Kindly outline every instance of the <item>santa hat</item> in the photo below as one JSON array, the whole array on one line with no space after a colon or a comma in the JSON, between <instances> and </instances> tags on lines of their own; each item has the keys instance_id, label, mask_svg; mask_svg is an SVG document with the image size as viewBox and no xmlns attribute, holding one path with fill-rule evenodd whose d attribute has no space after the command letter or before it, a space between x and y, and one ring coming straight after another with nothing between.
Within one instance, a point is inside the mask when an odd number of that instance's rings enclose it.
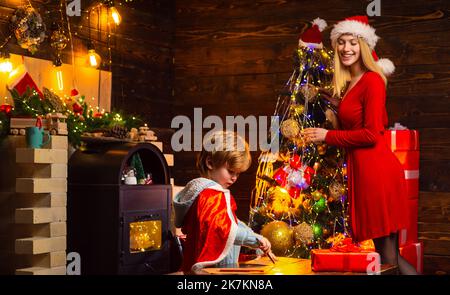
<instances>
[{"instance_id":1,"label":"santa hat","mask_svg":"<svg viewBox=\"0 0 450 295\"><path fill-rule=\"evenodd\" d=\"M394 64L390 60L385 58L379 59L378 58L374 50L374 49L379 38L375 33L375 29L369 25L369 21L367 16L363 15L359 16L354 16L346 18L346 19L335 24L333 29L330 34L331 43L333 47L336 47L337 40L341 35L346 34L351 34L363 38L366 42L372 51L372 55L374 59L377 64L382 70L384 74L388 76L394 72L395 68Z\"/></svg>"},{"instance_id":2,"label":"santa hat","mask_svg":"<svg viewBox=\"0 0 450 295\"><path fill-rule=\"evenodd\" d=\"M299 47L319 48L319 49L323 48L321 32L327 27L327 24L325 20L318 18L316 18L311 22L313 26L307 29L299 38Z\"/></svg>"}]
</instances>

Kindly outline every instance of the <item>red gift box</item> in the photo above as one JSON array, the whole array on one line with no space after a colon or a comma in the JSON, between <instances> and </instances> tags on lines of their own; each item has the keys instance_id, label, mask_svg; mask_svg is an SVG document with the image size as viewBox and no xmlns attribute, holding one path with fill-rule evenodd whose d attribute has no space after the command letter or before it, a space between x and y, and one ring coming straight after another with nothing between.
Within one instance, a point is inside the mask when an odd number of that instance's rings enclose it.
<instances>
[{"instance_id":1,"label":"red gift box","mask_svg":"<svg viewBox=\"0 0 450 295\"><path fill-rule=\"evenodd\" d=\"M419 169L419 160L420 156L419 151L394 151L394 153L397 158L405 171L415 171ZM415 173L413 172L408 172L411 173Z\"/></svg>"},{"instance_id":2,"label":"red gift box","mask_svg":"<svg viewBox=\"0 0 450 295\"><path fill-rule=\"evenodd\" d=\"M399 243L400 247L410 244L415 243L418 241L418 199L409 199L408 202L408 225L406 229L404 229L400 230L399 235Z\"/></svg>"},{"instance_id":3,"label":"red gift box","mask_svg":"<svg viewBox=\"0 0 450 295\"><path fill-rule=\"evenodd\" d=\"M408 198L409 199L413 199L417 200L418 199L419 191L419 184L418 175L417 178L406 178L406 190ZM407 171L405 171L405 177L411 177L410 175L406 175L407 173Z\"/></svg>"},{"instance_id":4,"label":"red gift box","mask_svg":"<svg viewBox=\"0 0 450 295\"><path fill-rule=\"evenodd\" d=\"M397 158L401 164L404 170L406 182L407 188L406 186L407 194L409 199L418 199L419 189L419 151L395 151L394 153Z\"/></svg>"},{"instance_id":5,"label":"red gift box","mask_svg":"<svg viewBox=\"0 0 450 295\"><path fill-rule=\"evenodd\" d=\"M329 249L316 249L311 251L311 256L312 270L316 272L322 272L326 271L333 272L362 272L367 273L371 272L374 273L380 270L380 257L378 253L373 251L347 252L340 252L332 251Z\"/></svg>"},{"instance_id":6,"label":"red gift box","mask_svg":"<svg viewBox=\"0 0 450 295\"><path fill-rule=\"evenodd\" d=\"M412 243L400 248L400 255L406 260L413 266L414 266L417 272L419 273L423 273L423 243L419 242L421 243Z\"/></svg>"},{"instance_id":7,"label":"red gift box","mask_svg":"<svg viewBox=\"0 0 450 295\"><path fill-rule=\"evenodd\" d=\"M385 140L392 151L398 151L409 150L407 151L415 150L419 150L419 133L415 130L411 130L405 129L407 130L386 130L384 134Z\"/></svg>"}]
</instances>

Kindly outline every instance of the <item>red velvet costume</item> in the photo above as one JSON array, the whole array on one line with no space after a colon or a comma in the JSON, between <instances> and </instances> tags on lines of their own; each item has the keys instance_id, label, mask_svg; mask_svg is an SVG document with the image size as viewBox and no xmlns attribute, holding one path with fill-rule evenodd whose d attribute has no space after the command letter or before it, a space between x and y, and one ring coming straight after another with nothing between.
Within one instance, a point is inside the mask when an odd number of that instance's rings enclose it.
<instances>
[{"instance_id":1,"label":"red velvet costume","mask_svg":"<svg viewBox=\"0 0 450 295\"><path fill-rule=\"evenodd\" d=\"M234 199L229 192L216 186L202 191L189 209L184 219L182 231L188 237L183 248L183 260L182 271L186 273L190 272L194 264L197 265L193 268L199 268L215 264L223 259L234 243L237 230L237 219L235 214L236 206Z\"/></svg>"},{"instance_id":2,"label":"red velvet costume","mask_svg":"<svg viewBox=\"0 0 450 295\"><path fill-rule=\"evenodd\" d=\"M385 236L406 227L408 218L407 213L407 197L405 187L404 172L400 163L384 141L383 135L387 120L385 105L386 93L384 81L377 73L369 71L365 73L357 83L346 95L340 104L338 114L342 130L329 130L325 140L327 144L346 148L347 158L348 192L350 219L355 240L360 241Z\"/></svg>"}]
</instances>

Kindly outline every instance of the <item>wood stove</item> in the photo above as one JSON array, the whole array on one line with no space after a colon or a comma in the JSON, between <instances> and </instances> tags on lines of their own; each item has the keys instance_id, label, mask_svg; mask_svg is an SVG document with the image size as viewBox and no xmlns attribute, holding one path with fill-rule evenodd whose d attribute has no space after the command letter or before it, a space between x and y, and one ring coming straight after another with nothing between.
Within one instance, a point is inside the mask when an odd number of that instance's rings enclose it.
<instances>
[{"instance_id":1,"label":"wood stove","mask_svg":"<svg viewBox=\"0 0 450 295\"><path fill-rule=\"evenodd\" d=\"M68 252L78 252L81 257L81 274L160 274L170 272L170 251L172 235L170 225L172 190L167 162L157 147L148 143L97 143L93 142L75 152L69 160L68 179L69 184L67 209L68 213ZM153 185L123 185L122 173L135 153L139 153L145 172L152 173Z\"/></svg>"}]
</instances>

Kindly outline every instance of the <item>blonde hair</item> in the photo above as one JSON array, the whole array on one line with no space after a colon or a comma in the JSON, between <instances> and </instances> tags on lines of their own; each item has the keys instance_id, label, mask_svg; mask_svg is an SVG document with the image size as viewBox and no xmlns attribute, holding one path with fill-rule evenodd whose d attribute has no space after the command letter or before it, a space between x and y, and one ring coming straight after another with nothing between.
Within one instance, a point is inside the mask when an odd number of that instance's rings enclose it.
<instances>
[{"instance_id":1,"label":"blonde hair","mask_svg":"<svg viewBox=\"0 0 450 295\"><path fill-rule=\"evenodd\" d=\"M338 46L337 41L334 50L334 72L333 79L332 83L334 88L333 92L333 96L337 97L341 97L341 93L351 79L350 71L348 67L343 66L340 60L338 50ZM387 78L383 73L381 68L377 65L372 55L371 49L369 47L366 41L363 38L357 37L360 48L360 57L363 61L363 65L367 70L372 71L378 73L382 78L386 85L387 83Z\"/></svg>"},{"instance_id":2,"label":"blonde hair","mask_svg":"<svg viewBox=\"0 0 450 295\"><path fill-rule=\"evenodd\" d=\"M251 166L251 157L248 143L239 135L232 131L218 131L207 136L203 142L203 149L198 155L196 164L201 176L206 177L208 176L209 169L207 165L207 161L210 160L210 162L214 168L218 168L226 164L227 168L235 172L244 172Z\"/></svg>"}]
</instances>

